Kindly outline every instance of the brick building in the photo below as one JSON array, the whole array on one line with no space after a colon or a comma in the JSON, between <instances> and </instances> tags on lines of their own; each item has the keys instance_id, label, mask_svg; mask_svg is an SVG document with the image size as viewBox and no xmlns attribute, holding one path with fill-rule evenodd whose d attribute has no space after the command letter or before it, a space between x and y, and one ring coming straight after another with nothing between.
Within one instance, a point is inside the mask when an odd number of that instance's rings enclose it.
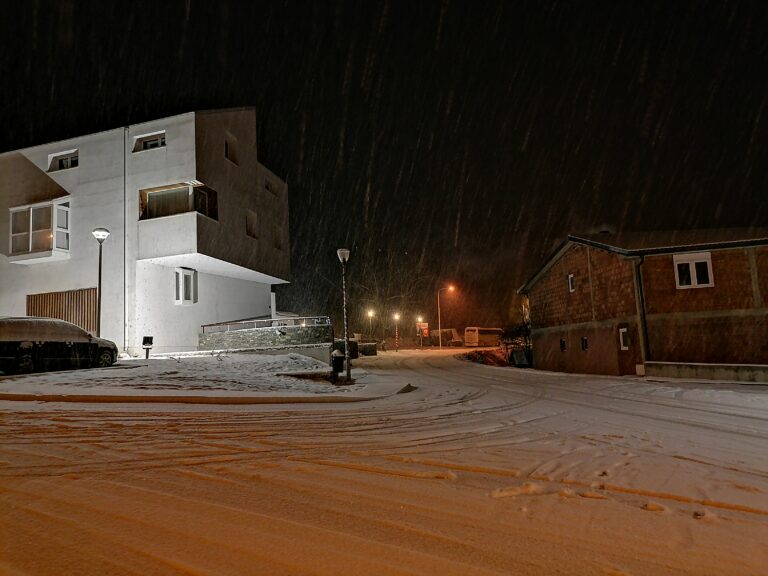
<instances>
[{"instance_id":1,"label":"brick building","mask_svg":"<svg viewBox=\"0 0 768 576\"><path fill-rule=\"evenodd\" d=\"M768 229L726 229L712 230L569 236L519 291L529 297L535 367L547 370L618 375L644 373L645 362L741 364L768 364Z\"/></svg>"}]
</instances>

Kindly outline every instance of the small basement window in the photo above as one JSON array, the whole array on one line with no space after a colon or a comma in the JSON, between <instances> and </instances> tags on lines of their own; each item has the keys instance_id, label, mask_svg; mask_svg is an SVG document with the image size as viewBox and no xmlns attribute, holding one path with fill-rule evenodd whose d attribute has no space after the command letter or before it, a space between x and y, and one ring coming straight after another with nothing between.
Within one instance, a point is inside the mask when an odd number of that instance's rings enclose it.
<instances>
[{"instance_id":1,"label":"small basement window","mask_svg":"<svg viewBox=\"0 0 768 576\"><path fill-rule=\"evenodd\" d=\"M174 303L177 305L192 305L198 301L198 286L197 271L192 269L184 268L175 268L175 294Z\"/></svg>"},{"instance_id":2,"label":"small basement window","mask_svg":"<svg viewBox=\"0 0 768 576\"><path fill-rule=\"evenodd\" d=\"M77 149L67 151L49 155L48 160L48 172L54 172L78 167L79 163L79 151Z\"/></svg>"},{"instance_id":3,"label":"small basement window","mask_svg":"<svg viewBox=\"0 0 768 576\"><path fill-rule=\"evenodd\" d=\"M585 351L587 351L589 347L588 339L589 338L585 336L581 338L581 349Z\"/></svg>"},{"instance_id":4,"label":"small basement window","mask_svg":"<svg viewBox=\"0 0 768 576\"><path fill-rule=\"evenodd\" d=\"M575 283L575 278L574 274L568 274L568 288L570 293L574 293L576 288Z\"/></svg>"},{"instance_id":5,"label":"small basement window","mask_svg":"<svg viewBox=\"0 0 768 576\"><path fill-rule=\"evenodd\" d=\"M714 286L712 271L711 256L709 252L701 253L677 254L673 256L676 286L677 289L684 289L706 287Z\"/></svg>"},{"instance_id":6,"label":"small basement window","mask_svg":"<svg viewBox=\"0 0 768 576\"><path fill-rule=\"evenodd\" d=\"M132 151L134 153L142 151L160 148L166 146L166 131L159 131L134 137L134 145Z\"/></svg>"},{"instance_id":7,"label":"small basement window","mask_svg":"<svg viewBox=\"0 0 768 576\"><path fill-rule=\"evenodd\" d=\"M629 345L630 343L628 333L628 328L619 328L618 332L619 336L620 350L629 350Z\"/></svg>"}]
</instances>

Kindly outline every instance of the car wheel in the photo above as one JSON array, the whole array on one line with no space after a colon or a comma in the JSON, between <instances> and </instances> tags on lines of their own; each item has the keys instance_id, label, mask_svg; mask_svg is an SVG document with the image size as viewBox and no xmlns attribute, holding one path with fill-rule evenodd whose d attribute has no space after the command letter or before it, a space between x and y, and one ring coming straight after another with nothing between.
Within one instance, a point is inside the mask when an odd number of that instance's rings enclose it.
<instances>
[{"instance_id":1,"label":"car wheel","mask_svg":"<svg viewBox=\"0 0 768 576\"><path fill-rule=\"evenodd\" d=\"M112 353L108 350L101 350L98 355L97 364L98 367L106 367L111 366L114 362Z\"/></svg>"},{"instance_id":2,"label":"car wheel","mask_svg":"<svg viewBox=\"0 0 768 576\"><path fill-rule=\"evenodd\" d=\"M16 364L16 371L19 373L30 373L34 371L34 362L31 353L24 353L18 356Z\"/></svg>"}]
</instances>

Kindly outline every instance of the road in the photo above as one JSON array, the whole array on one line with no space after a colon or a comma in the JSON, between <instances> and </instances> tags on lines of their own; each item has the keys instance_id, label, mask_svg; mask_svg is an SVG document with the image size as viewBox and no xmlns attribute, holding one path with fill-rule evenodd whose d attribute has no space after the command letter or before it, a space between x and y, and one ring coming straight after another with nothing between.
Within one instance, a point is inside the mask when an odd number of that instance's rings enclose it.
<instances>
[{"instance_id":1,"label":"road","mask_svg":"<svg viewBox=\"0 0 768 576\"><path fill-rule=\"evenodd\" d=\"M569 375L481 366L454 359L455 350L391 352L356 362L375 379L412 384L414 391L366 403L214 407L3 403L0 412L0 574L568 574L633 575L768 574L768 387Z\"/></svg>"}]
</instances>

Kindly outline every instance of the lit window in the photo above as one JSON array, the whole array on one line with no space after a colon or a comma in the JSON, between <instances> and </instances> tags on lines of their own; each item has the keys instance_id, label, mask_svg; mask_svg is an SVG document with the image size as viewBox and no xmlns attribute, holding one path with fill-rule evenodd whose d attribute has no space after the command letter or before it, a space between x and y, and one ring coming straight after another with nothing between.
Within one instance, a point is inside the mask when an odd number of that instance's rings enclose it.
<instances>
[{"instance_id":1,"label":"lit window","mask_svg":"<svg viewBox=\"0 0 768 576\"><path fill-rule=\"evenodd\" d=\"M140 191L140 220L158 218L190 212L197 212L215 220L218 219L217 202L217 195L215 191L202 185L180 184L176 187Z\"/></svg>"},{"instance_id":2,"label":"lit window","mask_svg":"<svg viewBox=\"0 0 768 576\"><path fill-rule=\"evenodd\" d=\"M618 332L619 336L620 350L629 350L629 343L628 328L619 328Z\"/></svg>"},{"instance_id":3,"label":"lit window","mask_svg":"<svg viewBox=\"0 0 768 576\"><path fill-rule=\"evenodd\" d=\"M257 213L251 210L246 210L246 233L250 238L258 239L258 220Z\"/></svg>"},{"instance_id":4,"label":"lit window","mask_svg":"<svg viewBox=\"0 0 768 576\"><path fill-rule=\"evenodd\" d=\"M711 257L709 252L702 253L678 254L673 256L676 286L679 289L710 287L714 285L712 271Z\"/></svg>"},{"instance_id":5,"label":"lit window","mask_svg":"<svg viewBox=\"0 0 768 576\"><path fill-rule=\"evenodd\" d=\"M166 146L166 135L165 130L153 133L141 135L134 138L134 145L132 151L134 153L146 150L150 150L160 148Z\"/></svg>"},{"instance_id":6,"label":"lit window","mask_svg":"<svg viewBox=\"0 0 768 576\"><path fill-rule=\"evenodd\" d=\"M48 160L48 172L53 172L78 167L79 163L79 151L77 149L68 151L49 155Z\"/></svg>"},{"instance_id":7,"label":"lit window","mask_svg":"<svg viewBox=\"0 0 768 576\"><path fill-rule=\"evenodd\" d=\"M10 256L14 256L55 250L69 252L70 222L70 206L69 201L30 205L10 209Z\"/></svg>"},{"instance_id":8,"label":"lit window","mask_svg":"<svg viewBox=\"0 0 768 576\"><path fill-rule=\"evenodd\" d=\"M568 274L568 288L571 293L575 292L575 279L574 274Z\"/></svg>"},{"instance_id":9,"label":"lit window","mask_svg":"<svg viewBox=\"0 0 768 576\"><path fill-rule=\"evenodd\" d=\"M175 292L174 303L177 305L192 305L198 301L198 286L197 271L192 269L184 268L175 268Z\"/></svg>"}]
</instances>

